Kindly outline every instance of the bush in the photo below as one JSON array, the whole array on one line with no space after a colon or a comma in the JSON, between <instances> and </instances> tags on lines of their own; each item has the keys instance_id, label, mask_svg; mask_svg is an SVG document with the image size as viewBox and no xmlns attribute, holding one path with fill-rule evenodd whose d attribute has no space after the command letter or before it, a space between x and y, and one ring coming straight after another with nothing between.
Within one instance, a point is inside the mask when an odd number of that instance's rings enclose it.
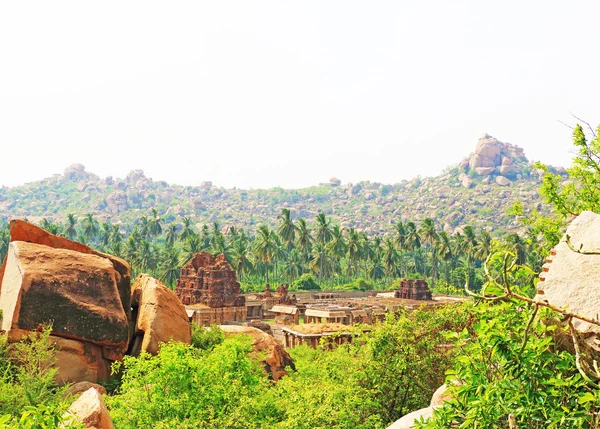
<instances>
[{"instance_id":1,"label":"bush","mask_svg":"<svg viewBox=\"0 0 600 429\"><path fill-rule=\"evenodd\" d=\"M542 322L554 316L542 308L538 317L529 325L532 308L520 302L503 302L496 304L480 304L473 310L479 322L472 324L471 329L456 335L461 350L452 371L448 371L447 385L455 400L446 403L434 415L430 422L420 424L420 428L436 429L459 427L506 428L511 413L518 428L597 428L600 399L597 388L591 388L578 372L574 356L555 347L551 338L556 327Z\"/></svg>"},{"instance_id":2,"label":"bush","mask_svg":"<svg viewBox=\"0 0 600 429\"><path fill-rule=\"evenodd\" d=\"M119 395L106 398L115 426L120 429L137 428L240 428L262 428L264 423L272 419L276 408L264 401L269 382L257 363L249 359L248 354L251 349L251 339L245 336L229 337L208 352L181 343L171 342L162 345L158 354L154 357L144 353L137 358L126 356L122 363L115 363L115 370L123 369L123 377Z\"/></svg>"},{"instance_id":3,"label":"bush","mask_svg":"<svg viewBox=\"0 0 600 429\"><path fill-rule=\"evenodd\" d=\"M340 285L337 289L341 290L356 291L369 291L374 289L373 284L363 278L358 278L347 284Z\"/></svg>"},{"instance_id":4,"label":"bush","mask_svg":"<svg viewBox=\"0 0 600 429\"><path fill-rule=\"evenodd\" d=\"M195 323L192 323L192 345L197 348L201 350L205 350L210 351L216 346L223 343L225 336L223 331L215 325L212 325L209 330Z\"/></svg>"},{"instance_id":5,"label":"bush","mask_svg":"<svg viewBox=\"0 0 600 429\"><path fill-rule=\"evenodd\" d=\"M0 428L57 428L63 420L62 416L72 398L64 397L68 385L61 388L55 385L54 380L57 371L54 367L56 352L50 337L51 327L46 327L40 332L34 332L30 334L20 342L8 345L5 337L0 336Z\"/></svg>"},{"instance_id":6,"label":"bush","mask_svg":"<svg viewBox=\"0 0 600 429\"><path fill-rule=\"evenodd\" d=\"M303 274L297 279L292 283L292 290L320 290L320 286L316 281L313 275L309 274Z\"/></svg>"}]
</instances>

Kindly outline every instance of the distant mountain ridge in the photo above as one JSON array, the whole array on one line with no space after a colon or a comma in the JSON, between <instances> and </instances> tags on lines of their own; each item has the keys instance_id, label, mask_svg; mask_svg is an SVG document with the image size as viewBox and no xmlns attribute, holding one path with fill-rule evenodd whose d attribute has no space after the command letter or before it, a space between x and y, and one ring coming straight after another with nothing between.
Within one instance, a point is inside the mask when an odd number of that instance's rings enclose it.
<instances>
[{"instance_id":1,"label":"distant mountain ridge","mask_svg":"<svg viewBox=\"0 0 600 429\"><path fill-rule=\"evenodd\" d=\"M294 218L304 217L310 220L322 211L343 227L353 227L375 235L390 231L390 226L400 220L419 221L429 216L450 233L467 224L500 232L517 230L520 226L505 210L518 200L528 209L549 210L537 192L542 172L535 169L525 156L523 149L487 135L478 140L475 151L455 167L449 168L438 176L425 178L418 177L391 185L380 184L367 181L343 185L339 179L332 177L328 183L301 189L285 189L279 188L248 190L217 187L210 182L203 182L198 186L179 186L147 178L142 170L133 170L123 179L109 177L103 178L86 171L83 165L75 164L65 169L64 174L19 186L0 189L0 219L7 220L13 217L25 217L35 221L44 218L63 222L69 212L80 216L91 212L98 218L131 225L134 220L155 209L168 222L187 215L199 224L218 222L223 226L251 227L264 223L274 225L282 207L289 208ZM563 168L554 168L553 172L569 177Z\"/></svg>"}]
</instances>

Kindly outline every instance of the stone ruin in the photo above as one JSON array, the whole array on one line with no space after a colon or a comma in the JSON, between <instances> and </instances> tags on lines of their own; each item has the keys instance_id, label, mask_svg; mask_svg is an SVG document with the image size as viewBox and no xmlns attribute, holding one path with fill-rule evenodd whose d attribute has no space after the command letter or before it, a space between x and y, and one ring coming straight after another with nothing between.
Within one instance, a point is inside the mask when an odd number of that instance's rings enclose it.
<instances>
[{"instance_id":1,"label":"stone ruin","mask_svg":"<svg viewBox=\"0 0 600 429\"><path fill-rule=\"evenodd\" d=\"M286 305L294 305L297 301L295 295L289 296L289 284L280 284L276 290L277 304Z\"/></svg>"},{"instance_id":2,"label":"stone ruin","mask_svg":"<svg viewBox=\"0 0 600 429\"><path fill-rule=\"evenodd\" d=\"M202 304L210 308L241 307L245 306L245 299L240 293L240 285L237 281L235 273L222 254L215 258L209 252L199 252L182 268L180 277L177 282L175 292L184 305Z\"/></svg>"},{"instance_id":3,"label":"stone ruin","mask_svg":"<svg viewBox=\"0 0 600 429\"><path fill-rule=\"evenodd\" d=\"M426 281L422 279L401 279L399 290L395 294L397 298L417 300L432 300L432 294L430 290Z\"/></svg>"}]
</instances>

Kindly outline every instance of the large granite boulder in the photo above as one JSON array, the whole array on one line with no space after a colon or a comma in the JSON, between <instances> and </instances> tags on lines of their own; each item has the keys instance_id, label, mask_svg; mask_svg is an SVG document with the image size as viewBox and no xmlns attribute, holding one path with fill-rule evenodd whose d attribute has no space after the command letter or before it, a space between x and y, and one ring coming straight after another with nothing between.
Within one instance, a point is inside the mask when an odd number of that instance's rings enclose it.
<instances>
[{"instance_id":1,"label":"large granite boulder","mask_svg":"<svg viewBox=\"0 0 600 429\"><path fill-rule=\"evenodd\" d=\"M185 308L174 292L149 275L141 274L134 282L131 288L131 302L137 316L135 323L135 340L131 352L137 354L142 351L152 354L157 354L159 347L159 343L171 340L183 342L187 344L191 344L191 328Z\"/></svg>"},{"instance_id":2,"label":"large granite boulder","mask_svg":"<svg viewBox=\"0 0 600 429\"><path fill-rule=\"evenodd\" d=\"M60 236L56 236L35 225L20 219L15 219L10 221L10 237L11 241L19 241L44 245L56 249L64 249L86 254L90 254L99 256L108 259L111 263L116 272L117 285L123 308L128 318L130 318L130 286L131 274L129 265L123 259L96 251L87 246L77 242L72 241ZM1 289L2 281L6 260L0 268L0 291Z\"/></svg>"},{"instance_id":3,"label":"large granite boulder","mask_svg":"<svg viewBox=\"0 0 600 429\"><path fill-rule=\"evenodd\" d=\"M495 138L487 134L479 139L475 151L468 159L468 168L475 171L480 175L485 176L492 174L499 168L501 174L515 173L514 162L526 162L527 160L524 155L523 150L517 146L507 143L502 142Z\"/></svg>"},{"instance_id":4,"label":"large granite boulder","mask_svg":"<svg viewBox=\"0 0 600 429\"><path fill-rule=\"evenodd\" d=\"M50 338L54 345L56 350L56 361L55 366L57 370L55 381L58 385L63 385L69 383L78 383L82 382L95 383L99 381L105 381L110 379L112 360L106 358L102 347L85 341L73 340L57 336L51 335Z\"/></svg>"},{"instance_id":5,"label":"large granite boulder","mask_svg":"<svg viewBox=\"0 0 600 429\"><path fill-rule=\"evenodd\" d=\"M90 387L87 391L80 395L78 399L70 406L65 416L73 422L77 422L84 425L85 428L92 429L115 429L107 408L102 400L102 395L94 387ZM61 427L68 428L71 423L61 424Z\"/></svg>"},{"instance_id":6,"label":"large granite boulder","mask_svg":"<svg viewBox=\"0 0 600 429\"><path fill-rule=\"evenodd\" d=\"M287 375L286 366L295 369L294 361L281 344L278 343L273 337L262 331L256 328L246 326L230 325L221 325L220 328L227 334L245 334L252 337L254 354L261 355L266 351L266 357L262 361L264 365L265 372L275 381L279 380L282 376Z\"/></svg>"},{"instance_id":7,"label":"large granite boulder","mask_svg":"<svg viewBox=\"0 0 600 429\"><path fill-rule=\"evenodd\" d=\"M600 215L586 210L573 220L568 227L565 235L554 249L543 268L538 285L537 300L545 301L560 308L591 318L597 318L600 311L600 254L583 254L587 252L600 253ZM574 318L573 323L579 335L582 346L590 357L600 361L600 326L580 320ZM574 248L584 253L579 253L571 249L567 243L568 238Z\"/></svg>"},{"instance_id":8,"label":"large granite boulder","mask_svg":"<svg viewBox=\"0 0 600 429\"><path fill-rule=\"evenodd\" d=\"M120 298L117 283L117 274L111 262L106 258L65 249L55 249L47 246L19 241L12 241L9 246L0 294L0 308L3 312L2 330L6 331L10 340L19 340L26 331L35 330L38 326L51 322L53 326L52 335L85 341L124 354L127 349L129 341L129 329L127 317Z\"/></svg>"},{"instance_id":9,"label":"large granite boulder","mask_svg":"<svg viewBox=\"0 0 600 429\"><path fill-rule=\"evenodd\" d=\"M10 342L18 341L26 334L48 323L52 323L51 339L57 348L57 383L63 383L107 381L110 377L110 366L113 361L122 359L128 348L131 336L130 269L127 263L119 258L98 252L84 245L53 235L34 225L21 220L13 220L10 224L11 241L7 255L0 269L0 307L4 316L0 327L6 334Z\"/></svg>"}]
</instances>

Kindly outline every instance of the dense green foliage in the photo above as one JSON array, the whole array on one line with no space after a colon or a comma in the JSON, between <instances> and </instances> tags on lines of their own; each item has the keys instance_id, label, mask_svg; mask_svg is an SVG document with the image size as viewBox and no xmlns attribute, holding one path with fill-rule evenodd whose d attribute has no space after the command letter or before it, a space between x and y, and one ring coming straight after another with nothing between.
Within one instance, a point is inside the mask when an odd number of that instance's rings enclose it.
<instances>
[{"instance_id":1,"label":"dense green foliage","mask_svg":"<svg viewBox=\"0 0 600 429\"><path fill-rule=\"evenodd\" d=\"M65 395L66 387L58 388L53 381L57 371L53 366L56 358L54 346L50 338L51 327L38 332L34 332L21 342L8 345L4 336L0 336L0 428L37 429L48 429L57 428L63 420L63 414L71 398Z\"/></svg>"},{"instance_id":2,"label":"dense green foliage","mask_svg":"<svg viewBox=\"0 0 600 429\"><path fill-rule=\"evenodd\" d=\"M217 328L194 330L193 347L173 342L163 345L157 357L143 355L138 358L126 357L122 365L123 379L117 394L107 399L116 428L166 428L171 427L218 428L291 428L306 429L318 427L345 428L383 428L409 410L424 405L434 390L443 382L444 372L452 363L452 352L438 346L448 332L459 332L467 323L469 306L458 306L434 311L420 310L410 314L391 315L385 322L375 326L373 332L354 342L330 350L326 347L313 350L305 346L290 350L297 369L275 384L269 381L256 361L250 357L250 340L244 336L224 337Z\"/></svg>"},{"instance_id":3,"label":"dense green foliage","mask_svg":"<svg viewBox=\"0 0 600 429\"><path fill-rule=\"evenodd\" d=\"M332 224L325 215L319 214L312 225L301 218L294 222L288 209L282 209L276 231L263 224L254 233L231 226L223 228L217 223L202 226L199 232L188 217L166 224L153 209L151 216L142 216L132 225L112 225L108 222L98 223L91 213L79 221L73 214L62 225L43 220L40 225L50 232L72 238L101 250L124 258L130 263L135 274L143 272L159 277L165 284L173 287L183 265L194 253L204 250L216 254L224 254L234 269L244 291L261 291L266 283L289 283L291 290L343 289L350 290L384 289L397 287L396 279L403 277L426 278L435 290L451 291L461 289L467 276L475 287L481 286L481 265L491 251L494 240L489 232L466 226L458 233L450 235L440 229L431 218L426 218L418 225L413 222L398 222L385 235L371 237L352 228L344 229ZM509 234L501 240L504 246L522 253L532 266L539 268L542 259L537 241L531 238L523 238L516 234ZM0 257L4 256L8 242L8 235L5 230L0 237ZM360 278L365 280L360 284L354 283Z\"/></svg>"}]
</instances>

